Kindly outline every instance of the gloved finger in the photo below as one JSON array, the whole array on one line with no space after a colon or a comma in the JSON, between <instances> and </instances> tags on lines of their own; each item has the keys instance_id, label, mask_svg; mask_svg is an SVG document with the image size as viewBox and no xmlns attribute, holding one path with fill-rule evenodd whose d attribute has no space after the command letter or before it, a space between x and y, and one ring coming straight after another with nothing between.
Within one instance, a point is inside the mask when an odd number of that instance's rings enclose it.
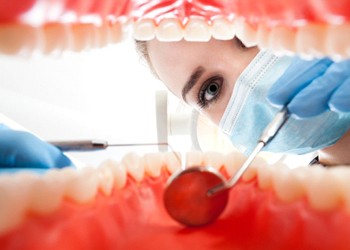
<instances>
[{"instance_id":1,"label":"gloved finger","mask_svg":"<svg viewBox=\"0 0 350 250\"><path fill-rule=\"evenodd\" d=\"M350 72L347 68L349 63L344 61L345 62L336 63L332 64L326 72L321 76L316 79L310 84L299 92L291 101L288 106L289 111L293 114L300 118L307 118L311 117L316 116L329 109L328 103L332 95L336 89L344 83L350 76Z\"/></svg>"},{"instance_id":2,"label":"gloved finger","mask_svg":"<svg viewBox=\"0 0 350 250\"><path fill-rule=\"evenodd\" d=\"M338 87L331 97L328 104L330 109L337 112L350 112L350 78L348 78L342 85Z\"/></svg>"},{"instance_id":3,"label":"gloved finger","mask_svg":"<svg viewBox=\"0 0 350 250\"><path fill-rule=\"evenodd\" d=\"M307 61L303 60L299 58L295 58L291 64L287 69L283 75L276 81L269 91L267 98L270 103L275 106L283 106L290 102L299 91L304 88L308 85L316 78L322 75L328 68L333 62L333 61L327 58L322 59L318 59Z\"/></svg>"},{"instance_id":4,"label":"gloved finger","mask_svg":"<svg viewBox=\"0 0 350 250\"><path fill-rule=\"evenodd\" d=\"M74 166L70 159L66 156L57 148L52 145L40 140L40 139L29 133L22 131L7 130L3 131L0 131L0 167L11 168L60 168L70 166Z\"/></svg>"},{"instance_id":5,"label":"gloved finger","mask_svg":"<svg viewBox=\"0 0 350 250\"><path fill-rule=\"evenodd\" d=\"M10 128L4 124L0 123L0 130L10 130Z\"/></svg>"}]
</instances>

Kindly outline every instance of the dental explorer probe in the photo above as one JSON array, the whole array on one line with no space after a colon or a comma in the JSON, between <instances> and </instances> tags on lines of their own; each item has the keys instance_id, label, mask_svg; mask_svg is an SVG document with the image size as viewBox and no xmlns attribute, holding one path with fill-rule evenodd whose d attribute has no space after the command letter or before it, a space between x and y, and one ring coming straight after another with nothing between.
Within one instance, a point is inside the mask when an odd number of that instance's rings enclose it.
<instances>
[{"instance_id":1,"label":"dental explorer probe","mask_svg":"<svg viewBox=\"0 0 350 250\"><path fill-rule=\"evenodd\" d=\"M226 181L222 174L217 170L212 167L203 167L195 166L185 169L181 169L173 174L169 179L163 197L164 205L169 215L178 222L186 226L202 226L210 223L217 219L226 207L229 195L229 191L237 182L250 165L262 148L268 144L276 135L286 122L290 115L286 107L284 107L267 126L260 137L254 150L244 163L230 180Z\"/></svg>"},{"instance_id":2,"label":"dental explorer probe","mask_svg":"<svg viewBox=\"0 0 350 250\"><path fill-rule=\"evenodd\" d=\"M290 115L286 107L285 107L279 112L278 112L274 119L270 122L263 132L259 140L257 145L253 151L244 163L238 170L232 178L227 182L214 187L208 191L208 195L210 196L224 189L228 189L233 187L248 168L259 152L273 139L288 119Z\"/></svg>"},{"instance_id":3,"label":"dental explorer probe","mask_svg":"<svg viewBox=\"0 0 350 250\"><path fill-rule=\"evenodd\" d=\"M63 151L81 151L79 152L91 151L107 149L109 147L123 147L142 146L158 146L160 145L169 146L169 144L165 142L153 143L134 143L114 144L110 144L106 141L102 140L80 140L76 141L54 141L48 142Z\"/></svg>"}]
</instances>

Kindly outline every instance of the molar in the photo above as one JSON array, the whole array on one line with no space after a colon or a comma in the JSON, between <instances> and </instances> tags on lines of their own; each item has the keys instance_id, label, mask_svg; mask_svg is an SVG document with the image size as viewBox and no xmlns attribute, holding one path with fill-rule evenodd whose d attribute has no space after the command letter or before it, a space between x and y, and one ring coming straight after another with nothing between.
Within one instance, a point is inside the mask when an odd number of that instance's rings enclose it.
<instances>
[{"instance_id":1,"label":"molar","mask_svg":"<svg viewBox=\"0 0 350 250\"><path fill-rule=\"evenodd\" d=\"M331 55L333 58L337 60L349 57L350 55L350 47L349 43L350 35L350 23L345 23L341 25L329 25L328 28L327 33L325 37L326 41L325 43L327 54Z\"/></svg>"},{"instance_id":2,"label":"molar","mask_svg":"<svg viewBox=\"0 0 350 250\"><path fill-rule=\"evenodd\" d=\"M178 20L174 19L163 19L159 24L155 32L156 32L156 36L159 41L180 41L184 36L184 32Z\"/></svg>"},{"instance_id":3,"label":"molar","mask_svg":"<svg viewBox=\"0 0 350 250\"><path fill-rule=\"evenodd\" d=\"M306 58L313 57L319 57L325 54L326 49L325 48L326 32L324 25L316 24L306 24L306 25L299 27L296 34L296 52Z\"/></svg>"},{"instance_id":4,"label":"molar","mask_svg":"<svg viewBox=\"0 0 350 250\"><path fill-rule=\"evenodd\" d=\"M306 192L308 200L311 206L318 210L325 211L329 211L337 207L340 203L340 199L341 189L339 183L334 175L329 174L328 170L321 166L313 166L307 171L308 175L308 180L305 182L306 186Z\"/></svg>"},{"instance_id":5,"label":"molar","mask_svg":"<svg viewBox=\"0 0 350 250\"><path fill-rule=\"evenodd\" d=\"M286 54L294 54L296 50L296 46L295 41L296 32L291 28L284 26L280 25L272 28L271 28L268 40L268 44L269 48L273 50L277 53Z\"/></svg>"},{"instance_id":6,"label":"molar","mask_svg":"<svg viewBox=\"0 0 350 250\"><path fill-rule=\"evenodd\" d=\"M204 41L209 41L211 37L210 29L206 21L202 19L198 18L191 18L187 24L186 25L184 33L184 39L188 41L201 41L206 42Z\"/></svg>"}]
</instances>

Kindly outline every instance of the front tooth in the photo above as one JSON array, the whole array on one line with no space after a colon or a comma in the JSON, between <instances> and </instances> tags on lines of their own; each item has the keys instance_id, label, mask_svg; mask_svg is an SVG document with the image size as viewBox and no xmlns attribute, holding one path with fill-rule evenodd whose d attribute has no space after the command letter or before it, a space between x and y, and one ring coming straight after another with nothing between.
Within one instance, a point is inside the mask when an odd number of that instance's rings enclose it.
<instances>
[{"instance_id":1,"label":"front tooth","mask_svg":"<svg viewBox=\"0 0 350 250\"><path fill-rule=\"evenodd\" d=\"M199 166L203 166L203 152L199 151L191 151L186 153L186 167Z\"/></svg>"},{"instance_id":2,"label":"front tooth","mask_svg":"<svg viewBox=\"0 0 350 250\"><path fill-rule=\"evenodd\" d=\"M124 25L122 23L118 22L111 24L109 24L108 35L109 40L108 40L110 44L119 43L123 38L124 33L125 33L123 29L124 29Z\"/></svg>"},{"instance_id":3,"label":"front tooth","mask_svg":"<svg viewBox=\"0 0 350 250\"><path fill-rule=\"evenodd\" d=\"M295 39L296 32L293 29L286 26L280 26L282 25L274 27L273 27L270 32L268 40L269 45L268 43L269 48L275 51L280 52L283 54L294 54L296 50Z\"/></svg>"},{"instance_id":4,"label":"front tooth","mask_svg":"<svg viewBox=\"0 0 350 250\"><path fill-rule=\"evenodd\" d=\"M246 159L246 157L241 153L237 151L234 151L224 156L224 166L229 176L232 176L237 172L238 168L242 166Z\"/></svg>"},{"instance_id":5,"label":"front tooth","mask_svg":"<svg viewBox=\"0 0 350 250\"><path fill-rule=\"evenodd\" d=\"M224 159L223 154L222 154L218 152L213 152L213 151L211 152L206 152L203 156L203 165L206 166L210 166L218 170L224 165Z\"/></svg>"},{"instance_id":6,"label":"front tooth","mask_svg":"<svg viewBox=\"0 0 350 250\"><path fill-rule=\"evenodd\" d=\"M142 162L142 158L138 155L135 153L129 153L123 157L122 162L122 163L126 168L128 172L137 182L141 182L144 176L144 166Z\"/></svg>"},{"instance_id":7,"label":"front tooth","mask_svg":"<svg viewBox=\"0 0 350 250\"><path fill-rule=\"evenodd\" d=\"M84 203L92 201L95 197L97 192L98 184L99 180L94 169L90 168L85 168L81 170L69 170L67 169L64 173L64 169L62 172L64 176L66 183L65 193L66 197L70 198L74 201L76 201L80 203Z\"/></svg>"},{"instance_id":8,"label":"front tooth","mask_svg":"<svg viewBox=\"0 0 350 250\"><path fill-rule=\"evenodd\" d=\"M111 167L111 164L107 162L103 162L98 168L99 185L99 189L101 190L104 195L109 196L111 193L113 188L114 180L113 171Z\"/></svg>"},{"instance_id":9,"label":"front tooth","mask_svg":"<svg viewBox=\"0 0 350 250\"><path fill-rule=\"evenodd\" d=\"M159 41L180 41L184 36L184 34L183 29L177 19L163 19L159 24L156 30L156 36Z\"/></svg>"},{"instance_id":10,"label":"front tooth","mask_svg":"<svg viewBox=\"0 0 350 250\"><path fill-rule=\"evenodd\" d=\"M126 185L127 179L127 171L125 166L124 165L113 160L106 160L99 166L101 167L110 169L114 178L114 183L117 189L121 189L122 188Z\"/></svg>"},{"instance_id":11,"label":"front tooth","mask_svg":"<svg viewBox=\"0 0 350 250\"><path fill-rule=\"evenodd\" d=\"M305 57L315 56L318 57L323 56L326 50L325 46L326 34L326 30L323 25L317 24L306 24L306 25L299 27L297 32L296 35L296 52L301 55Z\"/></svg>"},{"instance_id":12,"label":"front tooth","mask_svg":"<svg viewBox=\"0 0 350 250\"><path fill-rule=\"evenodd\" d=\"M274 170L273 175L273 186L277 196L281 201L287 202L291 202L295 201L299 199L303 196L305 196L305 183L307 180L307 175L308 167L299 167L292 170L287 167L279 167Z\"/></svg>"},{"instance_id":13,"label":"front tooth","mask_svg":"<svg viewBox=\"0 0 350 250\"><path fill-rule=\"evenodd\" d=\"M230 22L229 20L222 18L218 18L213 20L211 28L211 33L214 38L220 40L230 40L234 38L235 34L235 27L234 22Z\"/></svg>"},{"instance_id":14,"label":"front tooth","mask_svg":"<svg viewBox=\"0 0 350 250\"><path fill-rule=\"evenodd\" d=\"M236 35L242 42L246 47L252 47L257 45L257 31L250 25L242 19L241 18L237 18L235 21L235 25Z\"/></svg>"},{"instance_id":15,"label":"front tooth","mask_svg":"<svg viewBox=\"0 0 350 250\"><path fill-rule=\"evenodd\" d=\"M164 154L164 163L167 169L171 174L180 169L182 165L181 161L181 157L179 153L175 152L167 152L165 153Z\"/></svg>"},{"instance_id":16,"label":"front tooth","mask_svg":"<svg viewBox=\"0 0 350 250\"><path fill-rule=\"evenodd\" d=\"M155 25L153 21L149 19L143 19L133 24L133 35L136 40L147 41L147 40L151 40L155 38L155 29L156 31Z\"/></svg>"},{"instance_id":17,"label":"front tooth","mask_svg":"<svg viewBox=\"0 0 350 250\"><path fill-rule=\"evenodd\" d=\"M317 209L324 211L329 211L337 207L340 203L340 187L339 183L334 175L330 175L324 167L320 166L315 166L310 168L308 172L309 176L308 177L308 181L304 184L306 184L306 192L308 200L311 206Z\"/></svg>"},{"instance_id":18,"label":"front tooth","mask_svg":"<svg viewBox=\"0 0 350 250\"><path fill-rule=\"evenodd\" d=\"M208 25L206 21L202 19L198 18L191 18L187 24L186 25L184 33L184 39L188 41L200 41L205 42L210 40L211 36L210 30Z\"/></svg>"},{"instance_id":19,"label":"front tooth","mask_svg":"<svg viewBox=\"0 0 350 250\"><path fill-rule=\"evenodd\" d=\"M349 43L350 37L350 23L345 23L341 25L330 25L329 24L327 33L325 37L326 41L326 50L328 55L332 55L335 59L340 59L345 58L350 56L350 47Z\"/></svg>"},{"instance_id":20,"label":"front tooth","mask_svg":"<svg viewBox=\"0 0 350 250\"><path fill-rule=\"evenodd\" d=\"M163 160L163 154L157 153L150 153L143 156L143 157L145 165L145 170L147 174L148 174L152 177L159 177L161 173L162 166L164 165Z\"/></svg>"}]
</instances>

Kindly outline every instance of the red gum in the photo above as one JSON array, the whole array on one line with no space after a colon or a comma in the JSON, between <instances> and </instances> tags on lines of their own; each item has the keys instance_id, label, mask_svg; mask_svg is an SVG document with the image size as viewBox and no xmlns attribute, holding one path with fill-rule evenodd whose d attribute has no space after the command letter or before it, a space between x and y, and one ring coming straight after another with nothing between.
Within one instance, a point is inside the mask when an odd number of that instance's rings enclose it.
<instances>
[{"instance_id":1,"label":"red gum","mask_svg":"<svg viewBox=\"0 0 350 250\"><path fill-rule=\"evenodd\" d=\"M347 249L350 244L350 216L342 208L331 212L320 212L310 207L305 198L290 204L283 203L277 199L273 191L269 190L265 191L258 189L256 178L249 182L240 182L230 193L230 202L223 215L214 223L206 227L194 228L186 228L173 221L166 213L162 203L162 194L168 174L163 173L161 177L157 178L146 177L140 184L129 178L126 186L121 190L115 190L111 196L107 197L99 193L93 203L81 205L65 200L59 210L47 217L31 214L15 231L0 237L0 243L1 249L138 249L156 249L160 246L164 249L187 249L194 245L198 249L343 249Z\"/></svg>"}]
</instances>

